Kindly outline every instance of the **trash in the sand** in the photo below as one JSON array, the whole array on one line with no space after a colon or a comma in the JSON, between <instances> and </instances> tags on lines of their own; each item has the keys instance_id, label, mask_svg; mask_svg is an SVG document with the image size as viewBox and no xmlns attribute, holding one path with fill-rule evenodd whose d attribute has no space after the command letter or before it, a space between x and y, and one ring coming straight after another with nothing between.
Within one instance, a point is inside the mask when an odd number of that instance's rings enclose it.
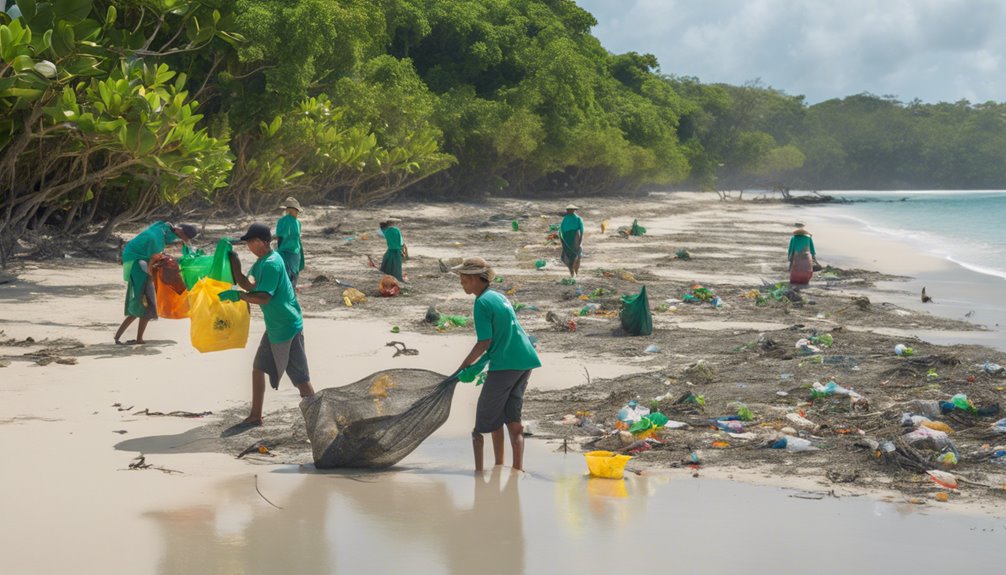
<instances>
[{"instance_id":1,"label":"trash in the sand","mask_svg":"<svg viewBox=\"0 0 1006 575\"><path fill-rule=\"evenodd\" d=\"M704 302L711 302L717 298L716 294L711 290L697 283L693 283L689 292L682 296L682 301L685 303L689 303L696 304Z\"/></svg>"},{"instance_id":2,"label":"trash in the sand","mask_svg":"<svg viewBox=\"0 0 1006 575\"><path fill-rule=\"evenodd\" d=\"M723 441L714 441L711 443L711 447L718 449L724 449L729 447L731 445L727 442Z\"/></svg>"},{"instance_id":3,"label":"trash in the sand","mask_svg":"<svg viewBox=\"0 0 1006 575\"><path fill-rule=\"evenodd\" d=\"M517 220L512 220L511 224L512 226L512 231L519 231L519 224Z\"/></svg>"},{"instance_id":4,"label":"trash in the sand","mask_svg":"<svg viewBox=\"0 0 1006 575\"><path fill-rule=\"evenodd\" d=\"M538 270L544 269L547 265L547 261L544 259L537 259L534 264L536 269L540 269Z\"/></svg>"},{"instance_id":5,"label":"trash in the sand","mask_svg":"<svg viewBox=\"0 0 1006 575\"><path fill-rule=\"evenodd\" d=\"M959 454L956 446L947 433L920 426L920 427L902 436L902 439L910 445L941 452L948 450L956 454Z\"/></svg>"},{"instance_id":6,"label":"trash in the sand","mask_svg":"<svg viewBox=\"0 0 1006 575\"><path fill-rule=\"evenodd\" d=\"M936 368L930 368L927 373L926 377L931 380L934 379L938 379L939 377L938 372L934 369Z\"/></svg>"},{"instance_id":7,"label":"trash in the sand","mask_svg":"<svg viewBox=\"0 0 1006 575\"><path fill-rule=\"evenodd\" d=\"M638 281L634 275L630 272L623 270L619 270L618 274L621 280L633 283L637 283Z\"/></svg>"},{"instance_id":8,"label":"trash in the sand","mask_svg":"<svg viewBox=\"0 0 1006 575\"><path fill-rule=\"evenodd\" d=\"M798 427L801 427L813 430L817 430L820 426L797 413L788 413L785 418Z\"/></svg>"},{"instance_id":9,"label":"trash in the sand","mask_svg":"<svg viewBox=\"0 0 1006 575\"><path fill-rule=\"evenodd\" d=\"M579 315L584 316L590 315L592 313L597 311L601 308L600 304L594 303L588 303L580 310Z\"/></svg>"},{"instance_id":10,"label":"trash in the sand","mask_svg":"<svg viewBox=\"0 0 1006 575\"><path fill-rule=\"evenodd\" d=\"M574 285L577 283L575 279L576 278L569 277L565 277L567 278L563 278L558 282L562 285Z\"/></svg>"},{"instance_id":11,"label":"trash in the sand","mask_svg":"<svg viewBox=\"0 0 1006 575\"><path fill-rule=\"evenodd\" d=\"M836 395L841 396L848 396L853 407L861 407L868 408L868 403L865 398L856 392L845 388L833 381L830 381L823 386L820 382L816 382L812 385L811 394L812 399L823 398Z\"/></svg>"},{"instance_id":12,"label":"trash in the sand","mask_svg":"<svg viewBox=\"0 0 1006 575\"><path fill-rule=\"evenodd\" d=\"M958 458L956 454L952 452L944 453L937 457L937 462L944 466L955 466L958 462Z\"/></svg>"},{"instance_id":13,"label":"trash in the sand","mask_svg":"<svg viewBox=\"0 0 1006 575\"><path fill-rule=\"evenodd\" d=\"M646 353L658 353L661 351L659 346L655 344L651 344L643 351Z\"/></svg>"},{"instance_id":14,"label":"trash in the sand","mask_svg":"<svg viewBox=\"0 0 1006 575\"><path fill-rule=\"evenodd\" d=\"M816 354L821 352L820 348L812 344L809 339L805 338L801 338L796 342L795 347L796 349L800 350L800 353L805 355Z\"/></svg>"},{"instance_id":15,"label":"trash in the sand","mask_svg":"<svg viewBox=\"0 0 1006 575\"><path fill-rule=\"evenodd\" d=\"M829 333L823 333L825 334L815 335L808 338L811 343L818 345L822 347L831 347L834 341L833 336Z\"/></svg>"},{"instance_id":16,"label":"trash in the sand","mask_svg":"<svg viewBox=\"0 0 1006 575\"><path fill-rule=\"evenodd\" d=\"M690 254L687 249L683 248L679 248L679 249L675 251L675 258L686 261L690 260Z\"/></svg>"},{"instance_id":17,"label":"trash in the sand","mask_svg":"<svg viewBox=\"0 0 1006 575\"><path fill-rule=\"evenodd\" d=\"M737 410L737 414L741 421L752 421L754 417L753 413L750 408L742 402L738 401L735 404Z\"/></svg>"},{"instance_id":18,"label":"trash in the sand","mask_svg":"<svg viewBox=\"0 0 1006 575\"><path fill-rule=\"evenodd\" d=\"M900 356L909 357L914 355L914 350L910 347L908 347L903 344L897 344L894 349L896 355Z\"/></svg>"},{"instance_id":19,"label":"trash in the sand","mask_svg":"<svg viewBox=\"0 0 1006 575\"><path fill-rule=\"evenodd\" d=\"M552 232L556 232L560 231L561 227L561 224L557 223L550 223L548 226L548 231Z\"/></svg>"},{"instance_id":20,"label":"trash in the sand","mask_svg":"<svg viewBox=\"0 0 1006 575\"><path fill-rule=\"evenodd\" d=\"M360 291L354 288L349 288L343 291L342 295L345 301L347 298L350 303L346 305L350 307L354 304L358 304L366 301L366 296Z\"/></svg>"},{"instance_id":21,"label":"trash in the sand","mask_svg":"<svg viewBox=\"0 0 1006 575\"><path fill-rule=\"evenodd\" d=\"M393 326L391 329L391 333L396 333L394 334L400 333L400 327L398 326Z\"/></svg>"},{"instance_id":22,"label":"trash in the sand","mask_svg":"<svg viewBox=\"0 0 1006 575\"><path fill-rule=\"evenodd\" d=\"M539 311L538 307L534 305L522 303L518 303L513 306L515 312L528 311Z\"/></svg>"},{"instance_id":23,"label":"trash in the sand","mask_svg":"<svg viewBox=\"0 0 1006 575\"><path fill-rule=\"evenodd\" d=\"M780 379L783 380L792 380L794 375L795 374L789 373L781 373L780 375Z\"/></svg>"},{"instance_id":24,"label":"trash in the sand","mask_svg":"<svg viewBox=\"0 0 1006 575\"><path fill-rule=\"evenodd\" d=\"M983 371L991 375L1002 375L1006 372L1006 368L996 363L992 363L988 361L985 361L982 366Z\"/></svg>"},{"instance_id":25,"label":"trash in the sand","mask_svg":"<svg viewBox=\"0 0 1006 575\"><path fill-rule=\"evenodd\" d=\"M1002 465L1006 463L1006 449L1001 449L994 451L991 455L990 462Z\"/></svg>"},{"instance_id":26,"label":"trash in the sand","mask_svg":"<svg viewBox=\"0 0 1006 575\"><path fill-rule=\"evenodd\" d=\"M953 434L954 430L947 424L943 422L938 421L934 421L926 419L926 420L920 422L919 425L920 426L939 431L949 434Z\"/></svg>"},{"instance_id":27,"label":"trash in the sand","mask_svg":"<svg viewBox=\"0 0 1006 575\"><path fill-rule=\"evenodd\" d=\"M966 394L955 394L950 401L954 408L973 413L977 413L977 409L971 400L969 400ZM942 403L940 407L944 407Z\"/></svg>"},{"instance_id":28,"label":"trash in the sand","mask_svg":"<svg viewBox=\"0 0 1006 575\"><path fill-rule=\"evenodd\" d=\"M632 424L638 422L645 416L650 414L650 409L639 406L635 400L632 400L622 407L617 414L618 421L628 424Z\"/></svg>"},{"instance_id":29,"label":"trash in the sand","mask_svg":"<svg viewBox=\"0 0 1006 575\"><path fill-rule=\"evenodd\" d=\"M689 404L696 405L701 407L705 407L705 399L704 395L687 392L677 399L674 403L675 405Z\"/></svg>"},{"instance_id":30,"label":"trash in the sand","mask_svg":"<svg viewBox=\"0 0 1006 575\"><path fill-rule=\"evenodd\" d=\"M713 422L718 429L731 433L744 433L745 429L743 424L741 421L733 420L717 420Z\"/></svg>"},{"instance_id":31,"label":"trash in the sand","mask_svg":"<svg viewBox=\"0 0 1006 575\"><path fill-rule=\"evenodd\" d=\"M715 296L710 302L711 305L716 308L721 308L725 305L722 300L719 296Z\"/></svg>"},{"instance_id":32,"label":"trash in the sand","mask_svg":"<svg viewBox=\"0 0 1006 575\"><path fill-rule=\"evenodd\" d=\"M441 314L437 324L437 330L446 330L456 326L457 327L464 327L468 325L468 318L464 316L460 316Z\"/></svg>"},{"instance_id":33,"label":"trash in the sand","mask_svg":"<svg viewBox=\"0 0 1006 575\"><path fill-rule=\"evenodd\" d=\"M992 424L992 430L997 433L1006 434L1006 417Z\"/></svg>"},{"instance_id":34,"label":"trash in the sand","mask_svg":"<svg viewBox=\"0 0 1006 575\"><path fill-rule=\"evenodd\" d=\"M634 219L632 224L628 231L628 235L635 236L641 236L646 233L646 229L638 224L638 220Z\"/></svg>"},{"instance_id":35,"label":"trash in the sand","mask_svg":"<svg viewBox=\"0 0 1006 575\"><path fill-rule=\"evenodd\" d=\"M696 450L689 453L689 462L696 465L701 464L701 452Z\"/></svg>"},{"instance_id":36,"label":"trash in the sand","mask_svg":"<svg viewBox=\"0 0 1006 575\"><path fill-rule=\"evenodd\" d=\"M398 357L399 355L414 356L419 354L419 351L416 349L410 349L402 342L394 341L386 343L386 346L396 348L396 353L391 357Z\"/></svg>"},{"instance_id":37,"label":"trash in the sand","mask_svg":"<svg viewBox=\"0 0 1006 575\"><path fill-rule=\"evenodd\" d=\"M903 408L910 413L923 415L931 419L939 417L942 412L939 401L933 400L912 400L904 404Z\"/></svg>"},{"instance_id":38,"label":"trash in the sand","mask_svg":"<svg viewBox=\"0 0 1006 575\"><path fill-rule=\"evenodd\" d=\"M950 473L938 470L928 470L926 472L934 482L943 487L950 489L956 489L958 486L958 481L955 475Z\"/></svg>"},{"instance_id":39,"label":"trash in the sand","mask_svg":"<svg viewBox=\"0 0 1006 575\"><path fill-rule=\"evenodd\" d=\"M620 314L620 320L622 328L630 335L639 336L643 336L652 334L652 314L650 310L646 290L645 284L641 288L638 294L632 295L622 295L621 300L622 308Z\"/></svg>"},{"instance_id":40,"label":"trash in the sand","mask_svg":"<svg viewBox=\"0 0 1006 575\"><path fill-rule=\"evenodd\" d=\"M641 435L653 430L661 428L669 422L668 418L663 414L658 412L642 416L639 420L635 422L629 427L628 431L635 435Z\"/></svg>"},{"instance_id":41,"label":"trash in the sand","mask_svg":"<svg viewBox=\"0 0 1006 575\"><path fill-rule=\"evenodd\" d=\"M783 449L796 452L815 451L819 449L808 440L802 438L790 436L785 436L773 441L769 446L771 449Z\"/></svg>"},{"instance_id":42,"label":"trash in the sand","mask_svg":"<svg viewBox=\"0 0 1006 575\"><path fill-rule=\"evenodd\" d=\"M622 455L607 451L593 451L584 454L589 471L592 476L611 479L622 479L626 463L633 458L627 455Z\"/></svg>"},{"instance_id":43,"label":"trash in the sand","mask_svg":"<svg viewBox=\"0 0 1006 575\"><path fill-rule=\"evenodd\" d=\"M382 297L393 297L398 295L401 291L401 286L396 278L390 275L383 275L379 284L379 295Z\"/></svg>"},{"instance_id":44,"label":"trash in the sand","mask_svg":"<svg viewBox=\"0 0 1006 575\"><path fill-rule=\"evenodd\" d=\"M428 323L435 324L439 322L442 315L436 310L434 306L429 306L425 316L424 321Z\"/></svg>"}]
</instances>

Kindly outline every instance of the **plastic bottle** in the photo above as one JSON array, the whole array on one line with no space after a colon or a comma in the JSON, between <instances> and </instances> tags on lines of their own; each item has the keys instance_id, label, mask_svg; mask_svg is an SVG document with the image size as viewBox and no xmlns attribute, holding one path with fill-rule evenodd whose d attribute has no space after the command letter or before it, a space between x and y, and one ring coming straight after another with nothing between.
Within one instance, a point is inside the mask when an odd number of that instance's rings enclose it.
<instances>
[{"instance_id":1,"label":"plastic bottle","mask_svg":"<svg viewBox=\"0 0 1006 575\"><path fill-rule=\"evenodd\" d=\"M933 400L920 400L916 399L908 402L903 406L909 413L923 415L931 419L938 417L941 413L941 409L940 402Z\"/></svg>"},{"instance_id":2,"label":"plastic bottle","mask_svg":"<svg viewBox=\"0 0 1006 575\"><path fill-rule=\"evenodd\" d=\"M805 439L791 436L785 436L774 441L770 446L772 449L784 449L788 451L801 452L819 450L810 441Z\"/></svg>"}]
</instances>

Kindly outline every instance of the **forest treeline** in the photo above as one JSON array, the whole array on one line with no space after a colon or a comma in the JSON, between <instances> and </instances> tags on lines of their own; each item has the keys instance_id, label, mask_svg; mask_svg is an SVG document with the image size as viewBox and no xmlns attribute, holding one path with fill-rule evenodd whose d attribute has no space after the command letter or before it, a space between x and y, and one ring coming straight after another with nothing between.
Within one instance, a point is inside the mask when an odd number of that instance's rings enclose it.
<instances>
[{"instance_id":1,"label":"forest treeline","mask_svg":"<svg viewBox=\"0 0 1006 575\"><path fill-rule=\"evenodd\" d=\"M802 97L754 83L743 86L711 84L666 73L651 54L610 54L590 32L596 20L569 0L0 0L0 260L5 261L26 231L44 226L58 233L77 234L96 228L103 239L118 225L162 212L209 204L249 212L272 208L285 196L363 205L399 197L463 198L491 194L516 195L630 193L652 189L807 188L811 189L1006 188L1006 106L998 104L900 102L895 98L861 94L809 106Z\"/></svg>"}]
</instances>

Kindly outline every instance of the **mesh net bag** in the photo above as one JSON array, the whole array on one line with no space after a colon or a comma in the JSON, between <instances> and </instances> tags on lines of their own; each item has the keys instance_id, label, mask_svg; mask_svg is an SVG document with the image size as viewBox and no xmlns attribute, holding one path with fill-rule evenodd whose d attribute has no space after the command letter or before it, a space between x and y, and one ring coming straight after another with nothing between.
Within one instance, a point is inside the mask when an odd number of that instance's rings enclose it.
<instances>
[{"instance_id":1,"label":"mesh net bag","mask_svg":"<svg viewBox=\"0 0 1006 575\"><path fill-rule=\"evenodd\" d=\"M380 468L392 466L408 455L447 420L457 380L457 376L448 378L431 371L416 369L393 369L377 372L350 385L318 391L314 399L302 403L301 407L312 448L316 468L323 469L343 467Z\"/></svg>"}]
</instances>

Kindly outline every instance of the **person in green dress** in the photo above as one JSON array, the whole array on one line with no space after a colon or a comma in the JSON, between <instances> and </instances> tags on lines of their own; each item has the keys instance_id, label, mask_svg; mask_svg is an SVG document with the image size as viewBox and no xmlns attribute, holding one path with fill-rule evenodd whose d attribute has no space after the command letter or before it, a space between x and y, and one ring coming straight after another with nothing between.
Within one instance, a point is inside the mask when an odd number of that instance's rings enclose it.
<instances>
[{"instance_id":1,"label":"person in green dress","mask_svg":"<svg viewBox=\"0 0 1006 575\"><path fill-rule=\"evenodd\" d=\"M271 232L267 225L254 222L240 239L257 258L246 277L242 272L241 263L236 253L229 253L232 272L236 283L246 291L226 290L217 295L221 301L243 301L260 306L265 322L266 328L253 361L252 382L252 404L249 417L225 431L225 435L232 435L262 424L266 375L272 387L278 389L281 378L285 372L304 399L311 399L315 394L310 377L305 348L302 311L280 255L271 248Z\"/></svg>"},{"instance_id":2,"label":"person in green dress","mask_svg":"<svg viewBox=\"0 0 1006 575\"><path fill-rule=\"evenodd\" d=\"M796 285L808 284L815 269L821 268L816 258L816 252L812 236L804 227L803 223L797 223L790 240L788 250L789 269L791 278L790 283Z\"/></svg>"},{"instance_id":3,"label":"person in green dress","mask_svg":"<svg viewBox=\"0 0 1006 575\"><path fill-rule=\"evenodd\" d=\"M477 364L488 363L488 373L478 399L475 424L472 434L475 465L476 472L483 469L484 433L491 433L496 466L502 465L504 457L504 425L509 433L513 454L513 469L523 470L523 428L521 419L523 398L532 370L542 365L529 338L519 323L513 308L505 296L489 287L495 276L495 271L484 259L475 257L466 259L452 270L459 274L461 286L465 293L475 296L473 314L477 341L459 367L458 372Z\"/></svg>"},{"instance_id":4,"label":"person in green dress","mask_svg":"<svg viewBox=\"0 0 1006 575\"><path fill-rule=\"evenodd\" d=\"M582 243L584 231L584 222L575 212L580 208L570 203L566 208L566 213L560 225L560 238L562 245L561 261L569 268L570 277L574 277L578 274L582 253Z\"/></svg>"},{"instance_id":5,"label":"person in green dress","mask_svg":"<svg viewBox=\"0 0 1006 575\"><path fill-rule=\"evenodd\" d=\"M301 224L298 219L301 208L299 201L292 197L288 197L279 208L286 212L276 223L276 231L277 251L283 260L287 275L296 290L299 274L304 268L304 254L301 236Z\"/></svg>"},{"instance_id":6,"label":"person in green dress","mask_svg":"<svg viewBox=\"0 0 1006 575\"><path fill-rule=\"evenodd\" d=\"M391 276L400 281L404 281L402 265L403 263L403 257L407 257L407 249L405 246L401 232L397 225L401 220L395 217L391 217L380 223L380 228L386 240L387 249L384 255L379 269L383 273Z\"/></svg>"},{"instance_id":7,"label":"person in green dress","mask_svg":"<svg viewBox=\"0 0 1006 575\"><path fill-rule=\"evenodd\" d=\"M145 330L149 321L157 319L156 302L149 266L152 257L163 252L167 245L180 241L187 244L198 235L198 229L192 224L183 224L177 227L167 222L157 221L124 245L122 256L123 268L123 278L127 283L124 311L125 316L114 337L115 344L143 344ZM121 338L125 330L139 317L137 338L122 343Z\"/></svg>"}]
</instances>

